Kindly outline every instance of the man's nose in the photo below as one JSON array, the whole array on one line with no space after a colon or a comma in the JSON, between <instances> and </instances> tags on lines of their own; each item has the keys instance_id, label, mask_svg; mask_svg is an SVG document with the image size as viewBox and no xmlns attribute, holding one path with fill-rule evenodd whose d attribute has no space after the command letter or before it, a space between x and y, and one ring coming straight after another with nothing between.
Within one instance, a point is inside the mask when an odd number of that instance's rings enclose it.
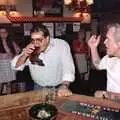
<instances>
[{"instance_id":1,"label":"man's nose","mask_svg":"<svg viewBox=\"0 0 120 120\"><path fill-rule=\"evenodd\" d=\"M34 44L36 45L37 44L37 40L34 40Z\"/></svg>"},{"instance_id":2,"label":"man's nose","mask_svg":"<svg viewBox=\"0 0 120 120\"><path fill-rule=\"evenodd\" d=\"M39 45L37 41L35 39L34 44L36 47Z\"/></svg>"}]
</instances>

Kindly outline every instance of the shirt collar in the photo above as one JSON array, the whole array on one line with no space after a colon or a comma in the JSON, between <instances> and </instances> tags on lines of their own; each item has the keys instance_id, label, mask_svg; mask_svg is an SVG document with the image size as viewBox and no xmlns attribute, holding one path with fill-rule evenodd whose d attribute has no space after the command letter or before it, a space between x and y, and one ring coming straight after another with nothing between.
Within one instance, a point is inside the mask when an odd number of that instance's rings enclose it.
<instances>
[{"instance_id":1,"label":"shirt collar","mask_svg":"<svg viewBox=\"0 0 120 120\"><path fill-rule=\"evenodd\" d=\"M54 48L54 43L55 45L54 40L53 38L50 38L50 42L47 48L44 52L45 53L47 53L53 46Z\"/></svg>"}]
</instances>

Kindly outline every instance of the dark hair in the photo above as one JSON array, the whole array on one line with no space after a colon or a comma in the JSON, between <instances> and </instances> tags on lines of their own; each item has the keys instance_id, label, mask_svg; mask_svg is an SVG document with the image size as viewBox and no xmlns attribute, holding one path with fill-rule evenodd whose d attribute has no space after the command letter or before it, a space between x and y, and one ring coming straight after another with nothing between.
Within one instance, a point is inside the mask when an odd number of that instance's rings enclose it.
<instances>
[{"instance_id":1,"label":"dark hair","mask_svg":"<svg viewBox=\"0 0 120 120\"><path fill-rule=\"evenodd\" d=\"M7 44L12 54L15 55L15 51L11 37L8 35L6 39ZM0 38L0 53L6 53L5 49L3 45L1 37ZM4 29L8 32L6 28L2 28L0 29Z\"/></svg>"},{"instance_id":2,"label":"dark hair","mask_svg":"<svg viewBox=\"0 0 120 120\"><path fill-rule=\"evenodd\" d=\"M36 32L41 32L39 31L43 32L44 37L50 36L49 31L46 26L42 25L43 24L40 24L36 25L32 28L31 33Z\"/></svg>"}]
</instances>

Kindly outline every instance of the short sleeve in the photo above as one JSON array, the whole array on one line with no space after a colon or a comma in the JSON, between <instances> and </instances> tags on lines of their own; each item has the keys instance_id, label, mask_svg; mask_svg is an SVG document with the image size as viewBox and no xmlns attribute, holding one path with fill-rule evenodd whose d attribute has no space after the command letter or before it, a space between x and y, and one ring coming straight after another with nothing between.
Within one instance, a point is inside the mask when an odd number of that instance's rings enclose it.
<instances>
[{"instance_id":1,"label":"short sleeve","mask_svg":"<svg viewBox=\"0 0 120 120\"><path fill-rule=\"evenodd\" d=\"M107 55L103 57L100 62L99 66L98 66L100 70L103 70L107 68L107 65L108 61L107 63L108 59L108 55Z\"/></svg>"}]
</instances>

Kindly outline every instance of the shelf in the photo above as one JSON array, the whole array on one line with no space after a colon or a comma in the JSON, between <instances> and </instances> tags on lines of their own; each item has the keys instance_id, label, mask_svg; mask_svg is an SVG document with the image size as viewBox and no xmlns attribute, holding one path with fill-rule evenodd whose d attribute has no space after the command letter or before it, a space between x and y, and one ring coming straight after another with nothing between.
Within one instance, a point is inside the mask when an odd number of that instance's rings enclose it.
<instances>
[{"instance_id":1,"label":"shelf","mask_svg":"<svg viewBox=\"0 0 120 120\"><path fill-rule=\"evenodd\" d=\"M81 18L71 17L48 17L34 16L28 16L14 17L8 16L8 19L13 23L23 23L27 22L25 23L32 22L81 22Z\"/></svg>"}]
</instances>

